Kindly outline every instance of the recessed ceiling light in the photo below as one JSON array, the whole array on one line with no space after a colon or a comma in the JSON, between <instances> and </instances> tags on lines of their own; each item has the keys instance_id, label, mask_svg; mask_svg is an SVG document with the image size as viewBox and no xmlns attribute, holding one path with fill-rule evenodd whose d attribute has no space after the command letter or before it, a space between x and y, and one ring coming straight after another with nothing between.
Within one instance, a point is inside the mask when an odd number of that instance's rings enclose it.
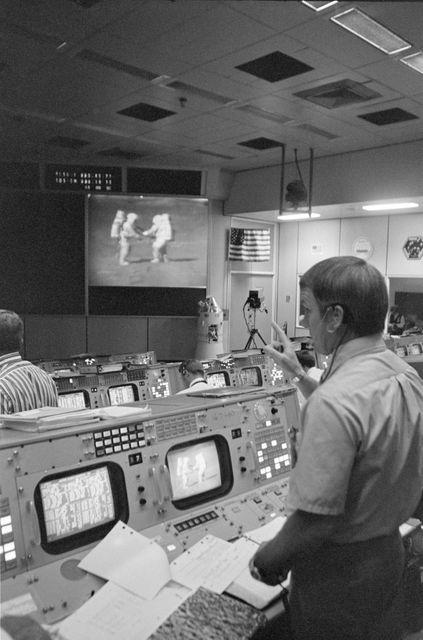
<instances>
[{"instance_id":1,"label":"recessed ceiling light","mask_svg":"<svg viewBox=\"0 0 423 640\"><path fill-rule=\"evenodd\" d=\"M282 215L278 215L278 220L282 221L303 220L313 218L319 218L321 214L312 212L311 216L307 213L282 213Z\"/></svg>"},{"instance_id":2,"label":"recessed ceiling light","mask_svg":"<svg viewBox=\"0 0 423 640\"><path fill-rule=\"evenodd\" d=\"M418 72L423 74L423 52L420 51L400 59L400 61L412 68Z\"/></svg>"},{"instance_id":3,"label":"recessed ceiling light","mask_svg":"<svg viewBox=\"0 0 423 640\"><path fill-rule=\"evenodd\" d=\"M362 209L366 211L379 211L390 210L401 209L416 208L419 206L418 203L410 202L404 202L402 203L392 203L382 204L362 205Z\"/></svg>"},{"instance_id":4,"label":"recessed ceiling light","mask_svg":"<svg viewBox=\"0 0 423 640\"><path fill-rule=\"evenodd\" d=\"M407 42L358 9L353 8L336 15L329 19L377 48L390 55L395 54L410 48L411 44Z\"/></svg>"},{"instance_id":5,"label":"recessed ceiling light","mask_svg":"<svg viewBox=\"0 0 423 640\"><path fill-rule=\"evenodd\" d=\"M338 0L330 0L322 1L314 0L316 1L310 0L302 0L302 3L309 7L317 12L323 11L324 9L328 8L333 5L338 3Z\"/></svg>"}]
</instances>

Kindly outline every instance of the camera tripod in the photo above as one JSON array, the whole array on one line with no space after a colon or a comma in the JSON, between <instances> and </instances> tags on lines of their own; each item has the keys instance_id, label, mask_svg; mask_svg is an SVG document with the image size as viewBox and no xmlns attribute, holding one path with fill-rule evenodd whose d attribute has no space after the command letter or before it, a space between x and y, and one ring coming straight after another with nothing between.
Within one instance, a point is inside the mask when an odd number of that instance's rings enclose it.
<instances>
[{"instance_id":1,"label":"camera tripod","mask_svg":"<svg viewBox=\"0 0 423 640\"><path fill-rule=\"evenodd\" d=\"M257 336L265 346L266 342L263 338L258 329L255 328L256 318L256 308L254 308L253 311L254 316L253 323L253 328L249 330L249 337L247 342L244 348L244 350L248 350L249 349L253 346L253 347L258 348L255 338Z\"/></svg>"}]
</instances>

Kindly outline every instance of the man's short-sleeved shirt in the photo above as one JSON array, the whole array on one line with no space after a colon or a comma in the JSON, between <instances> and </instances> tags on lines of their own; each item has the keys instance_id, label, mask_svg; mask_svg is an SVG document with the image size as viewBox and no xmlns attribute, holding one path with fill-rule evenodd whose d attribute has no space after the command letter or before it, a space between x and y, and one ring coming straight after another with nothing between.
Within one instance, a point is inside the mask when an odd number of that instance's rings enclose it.
<instances>
[{"instance_id":1,"label":"man's short-sleeved shirt","mask_svg":"<svg viewBox=\"0 0 423 640\"><path fill-rule=\"evenodd\" d=\"M21 358L20 354L16 352L0 356L0 414L10 414L26 410L34 409L45 406L58 406L58 393L54 382L50 376L40 368Z\"/></svg>"},{"instance_id":2,"label":"man's short-sleeved shirt","mask_svg":"<svg viewBox=\"0 0 423 640\"><path fill-rule=\"evenodd\" d=\"M342 543L363 540L390 533L411 516L422 493L423 481L423 381L414 369L386 348L381 336L369 336L352 340L342 345L335 354L329 375L310 397L303 408L302 427L297 464L291 473L288 506L290 512L298 509L321 515L342 515L340 526L332 537L332 541Z\"/></svg>"}]
</instances>

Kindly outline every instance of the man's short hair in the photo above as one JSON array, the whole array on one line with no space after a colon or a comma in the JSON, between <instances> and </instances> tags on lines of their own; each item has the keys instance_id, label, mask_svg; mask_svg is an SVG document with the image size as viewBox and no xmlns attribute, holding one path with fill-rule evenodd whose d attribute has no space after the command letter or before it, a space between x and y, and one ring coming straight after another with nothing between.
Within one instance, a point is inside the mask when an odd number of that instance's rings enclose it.
<instances>
[{"instance_id":1,"label":"man's short hair","mask_svg":"<svg viewBox=\"0 0 423 640\"><path fill-rule=\"evenodd\" d=\"M376 268L360 258L352 256L340 256L323 260L312 266L300 279L300 288L306 288L310 289L316 300L322 315L330 305L340 305L344 311L344 322L353 332L357 337L376 334L383 332L388 308L388 294L386 284L383 276Z\"/></svg>"},{"instance_id":2,"label":"man's short hair","mask_svg":"<svg viewBox=\"0 0 423 640\"><path fill-rule=\"evenodd\" d=\"M202 362L198 360L194 359L190 359L183 361L179 367L179 372L183 374L187 372L194 374L204 374L204 370Z\"/></svg>"},{"instance_id":3,"label":"man's short hair","mask_svg":"<svg viewBox=\"0 0 423 640\"><path fill-rule=\"evenodd\" d=\"M7 353L19 351L22 345L23 335L23 322L19 315L12 311L3 309L0 309L0 353Z\"/></svg>"}]
</instances>

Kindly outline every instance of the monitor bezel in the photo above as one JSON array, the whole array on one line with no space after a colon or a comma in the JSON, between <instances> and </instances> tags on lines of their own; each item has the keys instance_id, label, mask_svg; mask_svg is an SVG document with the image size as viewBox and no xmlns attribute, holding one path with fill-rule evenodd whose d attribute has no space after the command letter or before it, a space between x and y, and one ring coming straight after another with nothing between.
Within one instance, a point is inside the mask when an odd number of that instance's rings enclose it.
<instances>
[{"instance_id":1,"label":"monitor bezel","mask_svg":"<svg viewBox=\"0 0 423 640\"><path fill-rule=\"evenodd\" d=\"M241 367L239 371L240 381L242 378L242 372L248 370L255 370L257 374L258 384L254 384L248 383L250 384L245 386L259 387L263 386L263 374L261 368L257 365L247 365L242 367Z\"/></svg>"},{"instance_id":2,"label":"monitor bezel","mask_svg":"<svg viewBox=\"0 0 423 640\"><path fill-rule=\"evenodd\" d=\"M117 389L125 387L131 387L133 392L133 400L129 400L122 403L120 404L123 404L131 402L135 402L139 400L139 395L138 390L135 384L130 382L124 382L122 383L108 386L107 391L107 396L111 406L119 406L117 405L112 405L111 397L110 394L110 390L113 389Z\"/></svg>"},{"instance_id":3,"label":"monitor bezel","mask_svg":"<svg viewBox=\"0 0 423 640\"><path fill-rule=\"evenodd\" d=\"M82 394L84 401L85 408L90 408L91 405L89 397L89 393L86 390L82 389L77 389L79 390L68 391L61 393L59 393L59 400L61 396L62 397L65 397L77 395ZM77 409L77 407L74 408ZM67 407L70 408L72 407Z\"/></svg>"},{"instance_id":4,"label":"monitor bezel","mask_svg":"<svg viewBox=\"0 0 423 640\"><path fill-rule=\"evenodd\" d=\"M169 453L175 451L211 441L215 443L221 475L221 482L220 486L207 491L183 498L177 499L171 499L173 506L177 509L184 510L198 506L219 498L228 494L232 488L234 481L232 463L229 446L226 438L218 434L215 434L205 438L189 440L170 447L166 454L165 463L169 470L168 459ZM172 488L172 479L169 471L169 477L170 485Z\"/></svg>"},{"instance_id":5,"label":"monitor bezel","mask_svg":"<svg viewBox=\"0 0 423 640\"><path fill-rule=\"evenodd\" d=\"M208 383L210 377L217 375L222 375L225 381L225 385L224 386L226 387L231 386L230 383L230 379L228 371L224 370L214 370L216 371L211 371L207 373L206 374L206 379Z\"/></svg>"},{"instance_id":6,"label":"monitor bezel","mask_svg":"<svg viewBox=\"0 0 423 640\"><path fill-rule=\"evenodd\" d=\"M40 533L40 545L45 552L54 555L78 549L103 538L115 526L118 521L128 522L129 514L129 509L124 472L120 465L111 461L103 461L98 463L61 471L47 475L40 480L34 490L34 502ZM114 519L103 524L57 539L48 541L47 536L46 523L41 493L41 486L45 483L80 474L104 467L108 470L115 515Z\"/></svg>"}]
</instances>

